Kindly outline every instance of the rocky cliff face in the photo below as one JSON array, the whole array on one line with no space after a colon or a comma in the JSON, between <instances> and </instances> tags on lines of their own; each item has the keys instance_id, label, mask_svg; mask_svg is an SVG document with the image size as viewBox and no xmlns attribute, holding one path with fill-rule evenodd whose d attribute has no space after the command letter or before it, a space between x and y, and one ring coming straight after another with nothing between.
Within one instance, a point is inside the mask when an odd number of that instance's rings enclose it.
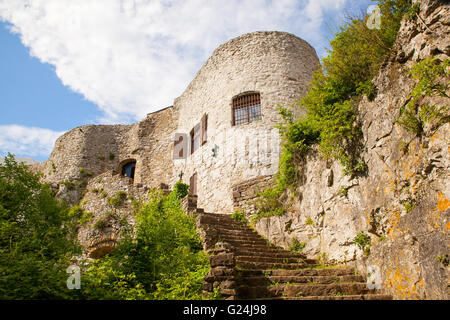
<instances>
[{"instance_id":1,"label":"rocky cliff face","mask_svg":"<svg viewBox=\"0 0 450 320\"><path fill-rule=\"evenodd\" d=\"M420 19L403 21L393 52L385 61L374 81L378 94L372 102L365 98L357 105L364 136L364 149L363 154L368 170L366 176L350 177L343 174L343 168L336 162L322 159L316 149L310 151L300 169L302 175L295 203L286 215L261 219L256 226L257 231L275 244L288 247L294 238L306 245L303 252L311 258L321 257L333 262L347 262L357 265L362 274L367 274L368 267L373 270L379 270L383 290L397 299L448 299L447 277L448 267L450 216L449 141L450 123L438 126L434 122L425 126L423 134L419 136L408 133L397 121L401 107L407 103L415 83L408 71L419 61L430 56L436 56L442 60L448 59L450 54L450 4L446 1L420 1ZM370 255L364 254L362 249L354 243L355 236L361 231L371 237ZM449 105L448 99L432 97L428 103L440 106Z\"/></svg>"}]
</instances>

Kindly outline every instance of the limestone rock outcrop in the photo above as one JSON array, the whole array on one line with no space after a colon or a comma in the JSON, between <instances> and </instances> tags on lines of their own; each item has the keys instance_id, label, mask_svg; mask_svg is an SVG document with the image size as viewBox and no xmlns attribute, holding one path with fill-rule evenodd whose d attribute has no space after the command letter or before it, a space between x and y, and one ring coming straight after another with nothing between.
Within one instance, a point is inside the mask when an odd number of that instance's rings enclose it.
<instances>
[{"instance_id":1,"label":"limestone rock outcrop","mask_svg":"<svg viewBox=\"0 0 450 320\"><path fill-rule=\"evenodd\" d=\"M279 217L264 218L256 225L256 229L273 243L287 247L294 238L306 245L303 252L310 258L321 255L334 262L348 262L357 265L361 273L366 274L369 266L379 268L385 293L392 294L395 299L448 299L448 260L450 240L450 187L449 152L450 126L448 122L438 127L431 125L425 126L423 135L418 136L408 133L397 121L401 106L406 104L415 82L408 73L414 64L428 56L436 56L443 61L450 57L450 4L446 1L420 1L420 15L422 20L403 20L393 52L385 61L373 82L378 92L373 102L365 98L359 103L358 110L364 138L363 157L368 167L367 174L363 176L351 177L344 175L342 166L336 162L322 159L316 148L311 150L300 169L302 176L298 190L299 196L289 213ZM366 255L353 241L361 230L371 237L370 256ZM440 106L449 104L449 98L432 97L428 103Z\"/></svg>"}]
</instances>

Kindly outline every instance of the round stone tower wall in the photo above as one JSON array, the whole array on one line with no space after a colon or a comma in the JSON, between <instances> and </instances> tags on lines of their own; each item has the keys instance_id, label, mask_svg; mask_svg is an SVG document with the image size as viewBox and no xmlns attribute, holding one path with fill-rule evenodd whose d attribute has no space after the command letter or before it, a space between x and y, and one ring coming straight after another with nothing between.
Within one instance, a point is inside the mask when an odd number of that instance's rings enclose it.
<instances>
[{"instance_id":1,"label":"round stone tower wall","mask_svg":"<svg viewBox=\"0 0 450 320\"><path fill-rule=\"evenodd\" d=\"M314 49L305 41L291 34L283 32L254 32L233 39L217 48L181 96L175 100L174 106L179 109L178 132L186 134L190 143L190 134L192 129L201 122L203 115L207 115L206 142L192 154L189 153L185 159L175 160L172 184L178 179L179 174L183 173L183 181L190 184L190 179L196 172L197 182L198 205L210 212L231 213L233 209L232 185L262 176L269 176L275 174L278 168L280 138L278 132L273 126L281 120L277 109L278 105L287 106L306 91L314 70L318 67L319 61ZM261 109L261 119L238 125L233 125L233 98L245 92L256 92L260 93Z\"/></svg>"}]
</instances>

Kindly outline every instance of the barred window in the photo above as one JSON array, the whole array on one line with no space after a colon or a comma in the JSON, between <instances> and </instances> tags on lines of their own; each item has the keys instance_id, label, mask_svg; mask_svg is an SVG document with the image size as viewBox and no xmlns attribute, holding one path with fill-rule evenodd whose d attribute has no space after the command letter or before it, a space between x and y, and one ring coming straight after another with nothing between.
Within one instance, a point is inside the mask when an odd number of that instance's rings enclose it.
<instances>
[{"instance_id":1,"label":"barred window","mask_svg":"<svg viewBox=\"0 0 450 320\"><path fill-rule=\"evenodd\" d=\"M260 93L250 93L248 94L238 96L233 99L233 125L239 125L245 123L251 122L255 120L260 120L262 116L261 111Z\"/></svg>"}]
</instances>

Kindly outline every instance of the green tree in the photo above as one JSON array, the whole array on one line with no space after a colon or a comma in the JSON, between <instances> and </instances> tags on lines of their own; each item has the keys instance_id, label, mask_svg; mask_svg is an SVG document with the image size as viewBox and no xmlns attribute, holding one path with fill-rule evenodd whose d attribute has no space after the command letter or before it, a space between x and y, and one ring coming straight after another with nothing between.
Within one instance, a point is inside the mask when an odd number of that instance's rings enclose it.
<instances>
[{"instance_id":1,"label":"green tree","mask_svg":"<svg viewBox=\"0 0 450 320\"><path fill-rule=\"evenodd\" d=\"M88 267L84 269L82 280L84 289L80 291L80 298L93 299L202 299L201 290L203 279L210 267L208 258L202 249L202 243L196 232L194 219L186 215L180 205L179 193L175 190L167 196L157 190L152 193L150 202L144 205L136 217L136 231L126 235L117 248L110 256L90 263Z\"/></svg>"},{"instance_id":2,"label":"green tree","mask_svg":"<svg viewBox=\"0 0 450 320\"><path fill-rule=\"evenodd\" d=\"M8 154L3 164L0 165L0 299L44 299L69 298L69 291L66 287L66 280L68 276L66 270L70 263L71 256L79 250L75 241L74 224L68 215L68 206L61 201L55 199L49 187L39 182L39 175L32 173L27 166L21 163L17 163L12 155Z\"/></svg>"}]
</instances>

